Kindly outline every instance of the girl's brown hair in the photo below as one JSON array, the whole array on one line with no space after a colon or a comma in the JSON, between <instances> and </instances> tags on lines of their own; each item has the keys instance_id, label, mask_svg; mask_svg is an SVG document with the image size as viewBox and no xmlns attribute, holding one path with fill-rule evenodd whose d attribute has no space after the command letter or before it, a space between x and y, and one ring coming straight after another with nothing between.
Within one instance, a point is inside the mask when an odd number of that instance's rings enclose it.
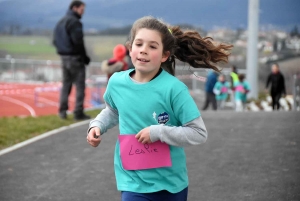
<instances>
[{"instance_id":1,"label":"girl's brown hair","mask_svg":"<svg viewBox=\"0 0 300 201\"><path fill-rule=\"evenodd\" d=\"M239 81L242 82L243 82L245 78L245 74L239 74L238 77Z\"/></svg>"},{"instance_id":2,"label":"girl's brown hair","mask_svg":"<svg viewBox=\"0 0 300 201\"><path fill-rule=\"evenodd\" d=\"M228 56L230 55L230 51L233 46L228 44L222 43L215 43L211 37L206 37L202 38L198 32L192 30L182 31L179 26L169 26L157 19L150 16L146 16L139 19L133 24L130 35L129 40L126 44L127 48L131 49L135 37L138 30L144 28L157 31L161 34L163 46L163 51L164 53L168 51L170 52L170 56L166 61L161 64L161 67L174 76L175 72L175 59L188 63L191 66L195 68L210 68L216 71L220 72L220 71L215 64L219 62L228 62Z\"/></svg>"}]
</instances>

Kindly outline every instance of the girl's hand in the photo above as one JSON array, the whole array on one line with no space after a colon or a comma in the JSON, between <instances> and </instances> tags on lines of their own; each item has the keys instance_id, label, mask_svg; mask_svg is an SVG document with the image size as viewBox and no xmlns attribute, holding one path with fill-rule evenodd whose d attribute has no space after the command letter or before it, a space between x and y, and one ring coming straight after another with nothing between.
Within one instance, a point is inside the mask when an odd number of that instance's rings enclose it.
<instances>
[{"instance_id":1,"label":"girl's hand","mask_svg":"<svg viewBox=\"0 0 300 201\"><path fill-rule=\"evenodd\" d=\"M150 139L150 127L145 127L147 128L142 129L135 137L137 140L143 144L150 143L152 143Z\"/></svg>"},{"instance_id":2,"label":"girl's hand","mask_svg":"<svg viewBox=\"0 0 300 201\"><path fill-rule=\"evenodd\" d=\"M91 146L96 147L100 144L101 140L100 132L100 128L96 127L92 127L94 128L91 128L87 136L87 141Z\"/></svg>"}]
</instances>

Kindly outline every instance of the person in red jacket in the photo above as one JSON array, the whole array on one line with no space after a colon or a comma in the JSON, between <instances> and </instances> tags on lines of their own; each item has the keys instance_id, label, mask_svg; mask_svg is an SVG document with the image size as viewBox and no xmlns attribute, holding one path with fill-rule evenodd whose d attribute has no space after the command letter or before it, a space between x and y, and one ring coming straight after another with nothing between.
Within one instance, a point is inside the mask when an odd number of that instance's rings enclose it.
<instances>
[{"instance_id":1,"label":"person in red jacket","mask_svg":"<svg viewBox=\"0 0 300 201\"><path fill-rule=\"evenodd\" d=\"M126 54L127 50L125 46L121 44L119 44L115 46L113 50L113 58L106 60L103 61L101 67L102 71L106 73L107 75L107 81L112 75L112 74L116 72L128 70L128 65L126 61Z\"/></svg>"}]
</instances>

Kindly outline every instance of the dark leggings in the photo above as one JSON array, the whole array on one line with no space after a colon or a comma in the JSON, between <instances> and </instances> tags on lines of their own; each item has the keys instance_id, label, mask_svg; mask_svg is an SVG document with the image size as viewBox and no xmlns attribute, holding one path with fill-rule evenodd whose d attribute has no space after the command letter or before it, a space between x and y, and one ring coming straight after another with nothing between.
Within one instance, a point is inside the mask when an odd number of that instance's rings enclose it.
<instances>
[{"instance_id":1,"label":"dark leggings","mask_svg":"<svg viewBox=\"0 0 300 201\"><path fill-rule=\"evenodd\" d=\"M138 193L123 191L121 194L121 201L187 201L188 189L189 188L186 188L181 191L177 193L171 193L165 190L157 192L151 193Z\"/></svg>"},{"instance_id":2,"label":"dark leggings","mask_svg":"<svg viewBox=\"0 0 300 201\"><path fill-rule=\"evenodd\" d=\"M281 93L273 93L271 94L272 100L272 104L273 110L277 110L275 109L279 110L280 106L280 105L279 101L281 97Z\"/></svg>"}]
</instances>

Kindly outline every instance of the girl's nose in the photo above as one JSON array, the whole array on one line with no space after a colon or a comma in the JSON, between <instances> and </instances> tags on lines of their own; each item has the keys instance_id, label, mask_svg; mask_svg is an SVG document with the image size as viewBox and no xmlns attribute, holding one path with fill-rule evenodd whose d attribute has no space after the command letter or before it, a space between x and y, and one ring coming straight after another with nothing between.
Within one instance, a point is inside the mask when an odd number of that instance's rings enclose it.
<instances>
[{"instance_id":1,"label":"girl's nose","mask_svg":"<svg viewBox=\"0 0 300 201\"><path fill-rule=\"evenodd\" d=\"M140 50L140 54L147 54L147 50L146 46L142 46Z\"/></svg>"}]
</instances>

